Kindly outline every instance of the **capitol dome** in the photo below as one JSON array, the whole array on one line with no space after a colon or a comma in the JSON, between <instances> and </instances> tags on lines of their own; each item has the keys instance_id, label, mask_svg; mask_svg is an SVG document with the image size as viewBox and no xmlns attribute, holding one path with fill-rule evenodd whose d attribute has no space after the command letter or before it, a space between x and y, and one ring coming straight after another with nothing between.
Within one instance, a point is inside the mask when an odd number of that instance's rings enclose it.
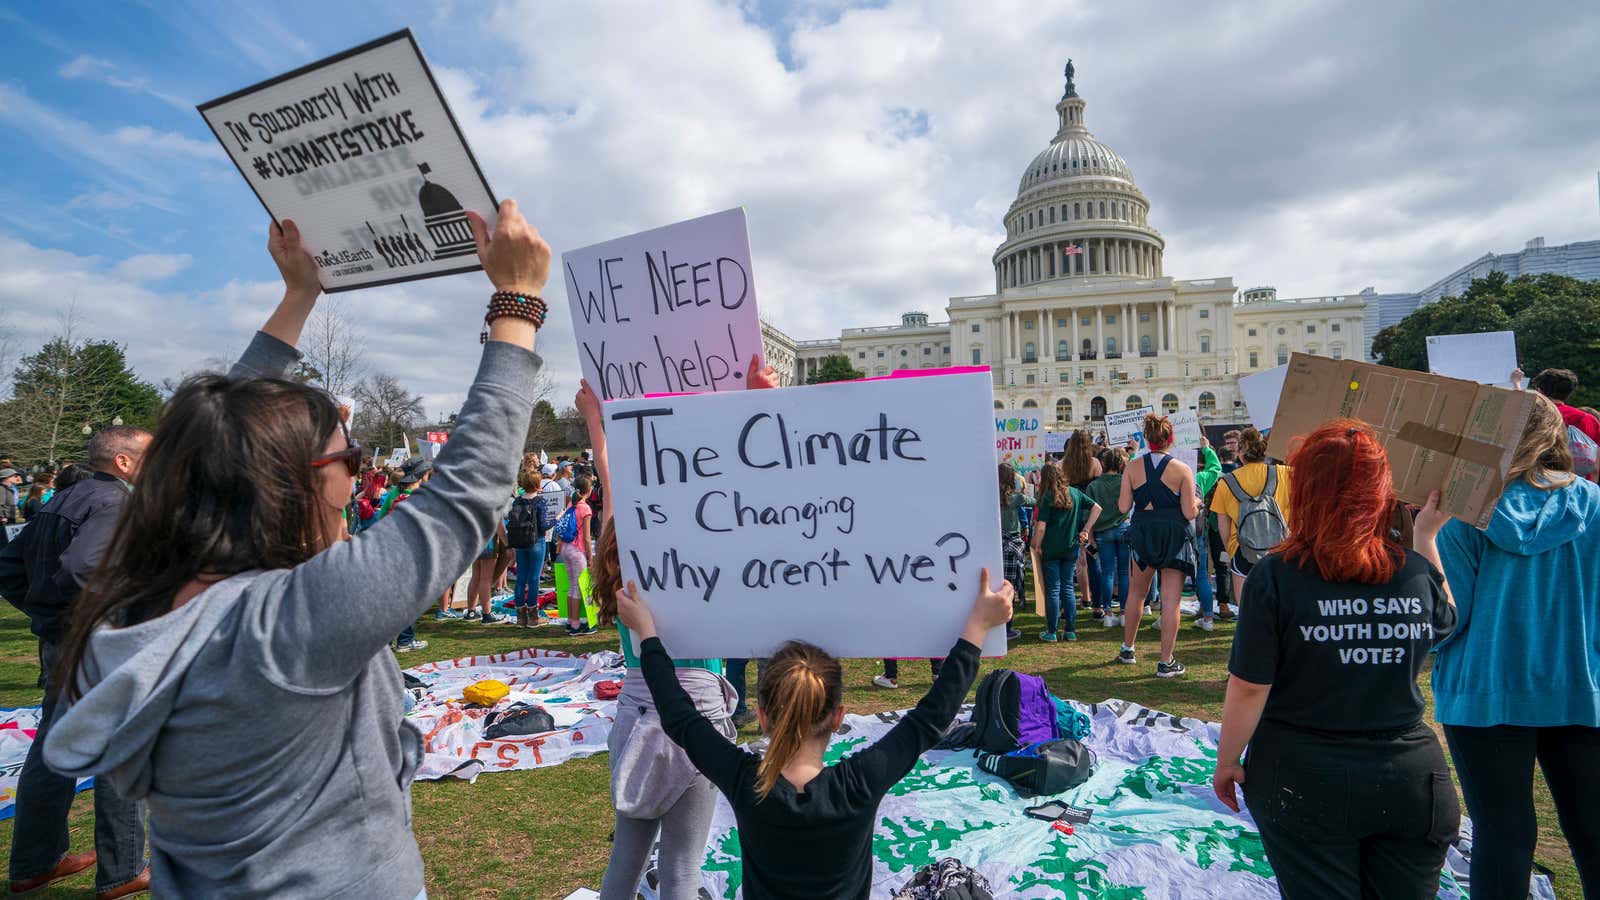
<instances>
[{"instance_id":1,"label":"capitol dome","mask_svg":"<svg viewBox=\"0 0 1600 900\"><path fill-rule=\"evenodd\" d=\"M1077 93L1073 81L1074 68L1068 61L1066 91L1056 106L1059 129L1048 146L1034 157L1022 174L1016 199L1005 216L1006 239L993 256L998 292L1053 279L1097 276L1142 279L1161 277L1161 260L1165 240L1147 223L1149 204L1135 182L1127 161L1087 130L1083 115L1086 103Z\"/></svg>"}]
</instances>

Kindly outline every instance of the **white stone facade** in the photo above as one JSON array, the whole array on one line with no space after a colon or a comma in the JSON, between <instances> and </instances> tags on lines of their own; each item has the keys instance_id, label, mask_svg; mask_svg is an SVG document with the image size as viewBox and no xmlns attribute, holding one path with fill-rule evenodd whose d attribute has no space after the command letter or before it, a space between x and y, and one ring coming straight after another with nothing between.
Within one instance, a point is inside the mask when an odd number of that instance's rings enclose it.
<instances>
[{"instance_id":1,"label":"white stone facade","mask_svg":"<svg viewBox=\"0 0 1600 900\"><path fill-rule=\"evenodd\" d=\"M1090 423L1110 412L1149 404L1170 412L1193 407L1207 423L1245 422L1237 381L1240 374L1275 366L1280 350L1358 357L1364 346L1364 299L1359 295L1279 301L1271 288L1252 289L1241 297L1230 277L1182 281L1163 274L1164 239L1148 222L1149 205L1124 160L1084 128L1084 100L1071 92L1056 105L1058 130L1050 145L1030 163L1003 223L1006 236L992 257L996 289L992 294L948 299L948 322L930 322L924 312L905 313L900 325L845 329L838 338L795 343L795 382L804 383L830 355L841 354L869 377L904 369L989 365L995 380L995 410L1036 409L1052 431Z\"/></svg>"}]
</instances>

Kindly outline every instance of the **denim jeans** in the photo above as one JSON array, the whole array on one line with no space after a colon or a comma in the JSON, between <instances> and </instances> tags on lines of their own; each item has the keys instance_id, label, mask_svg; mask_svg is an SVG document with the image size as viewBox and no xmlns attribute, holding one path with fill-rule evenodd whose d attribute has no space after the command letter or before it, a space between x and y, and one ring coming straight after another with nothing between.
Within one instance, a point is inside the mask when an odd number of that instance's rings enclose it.
<instances>
[{"instance_id":1,"label":"denim jeans","mask_svg":"<svg viewBox=\"0 0 1600 900\"><path fill-rule=\"evenodd\" d=\"M1209 619L1213 614L1215 603L1215 597L1212 580L1209 576L1207 567L1209 554L1207 530L1202 526L1196 528L1196 553L1195 572L1193 578L1200 607L1200 616Z\"/></svg>"},{"instance_id":2,"label":"denim jeans","mask_svg":"<svg viewBox=\"0 0 1600 900\"><path fill-rule=\"evenodd\" d=\"M39 651L44 697L39 726L26 758L17 786L9 875L12 880L26 880L43 876L55 867L69 850L68 816L76 791L76 779L54 773L42 760L44 741L57 713L56 697L49 684L58 649L53 641L40 640ZM94 834L98 863L96 892L106 892L133 880L147 867L144 805L124 798L107 779L97 779L94 789L95 821Z\"/></svg>"},{"instance_id":3,"label":"denim jeans","mask_svg":"<svg viewBox=\"0 0 1600 900\"><path fill-rule=\"evenodd\" d=\"M742 715L748 712L746 678L747 667L750 659L730 658L724 660L725 676L735 689L737 700L734 715ZM769 660L762 658L756 660L757 666L757 686Z\"/></svg>"},{"instance_id":4,"label":"denim jeans","mask_svg":"<svg viewBox=\"0 0 1600 900\"><path fill-rule=\"evenodd\" d=\"M1056 633L1065 598L1066 633L1075 633L1076 616L1075 579L1078 557L1081 548L1075 547L1064 558L1041 560L1040 566L1044 577L1046 630L1052 633Z\"/></svg>"},{"instance_id":5,"label":"denim jeans","mask_svg":"<svg viewBox=\"0 0 1600 900\"><path fill-rule=\"evenodd\" d=\"M1130 552L1128 538L1129 524L1125 521L1118 526L1096 534L1096 540L1099 550L1098 555L1090 560L1092 578L1096 578L1095 596L1102 609L1111 609L1110 599L1115 597L1115 609L1119 611L1125 608L1129 589L1129 574Z\"/></svg>"},{"instance_id":6,"label":"denim jeans","mask_svg":"<svg viewBox=\"0 0 1600 900\"><path fill-rule=\"evenodd\" d=\"M400 646L404 646L415 641L415 629L414 625L409 625L398 635L396 643Z\"/></svg>"},{"instance_id":7,"label":"denim jeans","mask_svg":"<svg viewBox=\"0 0 1600 900\"><path fill-rule=\"evenodd\" d=\"M545 542L536 540L533 547L515 550L517 573L513 598L516 606L538 607L539 583L545 556Z\"/></svg>"}]
</instances>

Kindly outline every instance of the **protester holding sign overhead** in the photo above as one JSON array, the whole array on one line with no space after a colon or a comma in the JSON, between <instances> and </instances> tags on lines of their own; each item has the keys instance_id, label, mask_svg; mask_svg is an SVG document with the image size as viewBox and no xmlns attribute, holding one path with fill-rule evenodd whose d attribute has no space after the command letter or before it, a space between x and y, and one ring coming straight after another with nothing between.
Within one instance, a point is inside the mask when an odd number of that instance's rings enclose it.
<instances>
[{"instance_id":1,"label":"protester holding sign overhead","mask_svg":"<svg viewBox=\"0 0 1600 900\"><path fill-rule=\"evenodd\" d=\"M1148 592L1154 580L1159 579L1161 642L1156 674L1164 679L1183 675L1187 669L1173 657L1180 617L1180 599L1184 578L1195 573L1195 547L1190 530L1199 510L1193 469L1169 455L1174 438L1172 425L1166 417L1151 413L1144 418L1143 437L1149 449L1124 475L1118 509L1132 514L1129 539L1132 562L1129 605L1124 617L1124 640L1116 661L1131 665L1135 663L1135 644Z\"/></svg>"},{"instance_id":2,"label":"protester holding sign overhead","mask_svg":"<svg viewBox=\"0 0 1600 900\"><path fill-rule=\"evenodd\" d=\"M1471 880L1473 899L1526 897L1537 835L1532 780L1535 761L1544 774L1587 896L1600 893L1600 655L1600 488L1573 475L1566 423L1556 404L1540 396L1512 458L1505 488L1485 531L1458 520L1420 514L1415 526L1418 549L1437 542L1438 557L1460 609L1460 627L1439 648L1433 671L1435 715L1443 727L1474 828Z\"/></svg>"},{"instance_id":3,"label":"protester holding sign overhead","mask_svg":"<svg viewBox=\"0 0 1600 900\"><path fill-rule=\"evenodd\" d=\"M342 517L363 452L350 443L329 395L284 377L300 355L294 347L320 290L316 268L292 221L273 226L269 246L286 284L286 296L229 375L192 377L170 399L145 459L141 489L127 498L115 539L62 650L75 702L45 741L45 760L63 774L100 776L150 807L153 889L163 897L273 896L415 898L424 890L422 858L411 832L409 787L423 750L422 735L403 715L402 680L386 645L459 575L488 540L512 481L529 422L541 360L533 353L551 251L507 200L491 237L482 219L472 218L480 259L496 291L527 298L514 309L492 305L482 361L430 487L395 510L382 526L353 541L341 541Z\"/></svg>"},{"instance_id":4,"label":"protester holding sign overhead","mask_svg":"<svg viewBox=\"0 0 1600 900\"><path fill-rule=\"evenodd\" d=\"M1459 826L1459 808L1441 747L1423 718L1425 703L1417 684L1429 650L1453 628L1457 616L1440 572L1421 554L1402 547L1389 532L1394 489L1385 451L1369 425L1346 418L1328 423L1306 437L1291 459L1298 470L1318 475L1294 482L1291 537L1279 552L1262 559L1246 582L1245 600L1230 659L1227 693L1213 786L1219 800L1237 813L1235 786L1241 784L1284 898L1434 897L1441 868ZM1474 854L1493 840L1481 829L1475 835ZM1423 516L1436 514L1437 494ZM1472 897L1480 897L1480 885L1473 878ZM1520 897L1528 895L1525 872Z\"/></svg>"}]
</instances>

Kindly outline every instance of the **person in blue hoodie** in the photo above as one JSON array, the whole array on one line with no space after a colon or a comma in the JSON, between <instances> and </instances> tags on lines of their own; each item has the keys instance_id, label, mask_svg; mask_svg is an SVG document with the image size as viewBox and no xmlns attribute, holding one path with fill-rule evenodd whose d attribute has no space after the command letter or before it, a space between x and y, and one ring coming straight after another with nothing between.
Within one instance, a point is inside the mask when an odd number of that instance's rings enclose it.
<instances>
[{"instance_id":1,"label":"person in blue hoodie","mask_svg":"<svg viewBox=\"0 0 1600 900\"><path fill-rule=\"evenodd\" d=\"M1473 900L1527 897L1536 838L1532 780L1535 761L1545 776L1587 897L1600 895L1600 698L1600 488L1574 475L1565 426L1554 404L1540 396L1514 456L1505 489L1486 531L1436 513L1417 517L1416 547L1442 568L1459 610L1459 625L1438 648L1433 674L1436 720L1442 723L1475 831L1470 875Z\"/></svg>"}]
</instances>

